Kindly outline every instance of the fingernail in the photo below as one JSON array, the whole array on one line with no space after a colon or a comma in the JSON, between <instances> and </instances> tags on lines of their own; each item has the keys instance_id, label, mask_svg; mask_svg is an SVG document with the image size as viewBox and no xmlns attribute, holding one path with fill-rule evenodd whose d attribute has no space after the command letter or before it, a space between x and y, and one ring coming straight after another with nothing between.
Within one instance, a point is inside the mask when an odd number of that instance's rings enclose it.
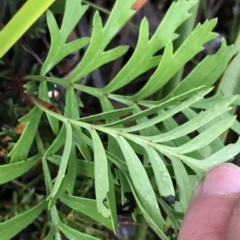
<instances>
[{"instance_id":1,"label":"fingernail","mask_svg":"<svg viewBox=\"0 0 240 240\"><path fill-rule=\"evenodd\" d=\"M235 165L230 163L225 163L227 164L222 164L217 166L209 171L203 180L197 187L194 193L194 197L201 195L215 195L220 194L218 195L225 194L240 193L240 168Z\"/></svg>"}]
</instances>

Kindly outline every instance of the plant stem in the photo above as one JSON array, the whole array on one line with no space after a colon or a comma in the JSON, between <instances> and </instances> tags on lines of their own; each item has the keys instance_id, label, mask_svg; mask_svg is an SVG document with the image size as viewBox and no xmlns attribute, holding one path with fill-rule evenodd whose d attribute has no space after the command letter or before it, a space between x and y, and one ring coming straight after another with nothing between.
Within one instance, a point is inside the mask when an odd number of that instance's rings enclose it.
<instances>
[{"instance_id":1,"label":"plant stem","mask_svg":"<svg viewBox=\"0 0 240 240\"><path fill-rule=\"evenodd\" d=\"M134 240L144 240L148 238L146 238L147 234L148 226L144 217L142 216L144 215L140 215L138 221L136 221L140 224L138 225L137 226L135 231Z\"/></svg>"},{"instance_id":2,"label":"plant stem","mask_svg":"<svg viewBox=\"0 0 240 240\"><path fill-rule=\"evenodd\" d=\"M0 41L1 45L0 52L0 58L4 56L5 54L31 26L48 8L55 0L28 0L23 6L13 17L3 29L0 33Z\"/></svg>"},{"instance_id":3,"label":"plant stem","mask_svg":"<svg viewBox=\"0 0 240 240\"><path fill-rule=\"evenodd\" d=\"M230 39L231 43L234 43L235 39L236 40L240 25L239 23L240 11L240 0L236 0L235 3L234 7L233 8L233 21L232 26Z\"/></svg>"}]
</instances>

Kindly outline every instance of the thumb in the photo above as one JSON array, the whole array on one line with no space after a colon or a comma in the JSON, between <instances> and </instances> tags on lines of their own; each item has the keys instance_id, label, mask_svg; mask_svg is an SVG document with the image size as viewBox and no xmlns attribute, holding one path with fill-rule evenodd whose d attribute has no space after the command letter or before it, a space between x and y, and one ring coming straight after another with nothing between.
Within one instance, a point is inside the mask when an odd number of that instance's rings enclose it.
<instances>
[{"instance_id":1,"label":"thumb","mask_svg":"<svg viewBox=\"0 0 240 240\"><path fill-rule=\"evenodd\" d=\"M216 240L237 239L240 235L240 229L238 224L240 221L240 168L232 164L227 163L219 165L209 171L206 176L196 189L189 207L184 218L179 235L178 240L198 240L202 239L207 240Z\"/></svg>"}]
</instances>

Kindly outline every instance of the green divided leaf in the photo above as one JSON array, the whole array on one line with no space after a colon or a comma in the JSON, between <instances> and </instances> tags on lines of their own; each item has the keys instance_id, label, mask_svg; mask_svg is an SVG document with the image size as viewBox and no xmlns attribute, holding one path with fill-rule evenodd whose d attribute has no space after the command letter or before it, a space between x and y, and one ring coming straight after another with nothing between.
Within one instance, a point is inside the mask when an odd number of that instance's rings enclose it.
<instances>
[{"instance_id":1,"label":"green divided leaf","mask_svg":"<svg viewBox=\"0 0 240 240\"><path fill-rule=\"evenodd\" d=\"M96 238L86 234L80 232L74 229L69 227L59 220L58 223L58 227L63 234L69 239L74 240L101 240L98 238Z\"/></svg>"},{"instance_id":2,"label":"green divided leaf","mask_svg":"<svg viewBox=\"0 0 240 240\"><path fill-rule=\"evenodd\" d=\"M61 38L62 41L65 42L74 28L78 23L81 18L84 14L88 8L88 6L86 5L82 5L82 0L78 1L72 0L66 0L65 7L65 11L63 17L63 19L60 30Z\"/></svg>"},{"instance_id":3,"label":"green divided leaf","mask_svg":"<svg viewBox=\"0 0 240 240\"><path fill-rule=\"evenodd\" d=\"M223 163L231 159L239 153L240 145L240 139L238 139L238 141L236 143L232 144L230 144L226 146L220 150L209 157L205 159L199 163L200 165L205 166L209 168L217 164Z\"/></svg>"},{"instance_id":4,"label":"green divided leaf","mask_svg":"<svg viewBox=\"0 0 240 240\"><path fill-rule=\"evenodd\" d=\"M144 208L148 213L151 218L161 226L165 223L165 222L160 213L160 212L156 198L156 197L150 182L145 170L142 164L136 154L131 147L127 141L121 136L114 136L116 139L120 147L123 154L128 167L128 168L134 188L135 189L141 203Z\"/></svg>"},{"instance_id":5,"label":"green divided leaf","mask_svg":"<svg viewBox=\"0 0 240 240\"><path fill-rule=\"evenodd\" d=\"M0 184L6 183L22 175L32 168L40 159L40 154L38 154L28 159L27 160L15 163L12 163L4 165L0 165Z\"/></svg>"},{"instance_id":6,"label":"green divided leaf","mask_svg":"<svg viewBox=\"0 0 240 240\"><path fill-rule=\"evenodd\" d=\"M69 78L70 83L71 82L75 82L94 70L106 63L107 63L116 59L126 53L128 49L128 46L120 46L110 50L104 52L105 46L106 48L108 41L109 43L111 39L106 38L106 31L103 30L102 21L100 16L98 12L96 12L93 19L93 30L91 39L87 50L82 60L74 70ZM103 40L99 43L99 39ZM99 59L96 62L95 59Z\"/></svg>"},{"instance_id":7,"label":"green divided leaf","mask_svg":"<svg viewBox=\"0 0 240 240\"><path fill-rule=\"evenodd\" d=\"M18 162L18 161L27 159L31 146L35 137L36 132L39 124L40 119L42 115L42 110L36 107L34 107L29 113L29 114L20 120L23 121L26 119L28 120L23 132L20 137L20 138L8 156L11 157L11 163Z\"/></svg>"},{"instance_id":8,"label":"green divided leaf","mask_svg":"<svg viewBox=\"0 0 240 240\"><path fill-rule=\"evenodd\" d=\"M111 126L115 126L131 122L132 121L142 119L143 117L151 115L157 113L162 109L164 109L177 104L182 101L190 98L196 96L196 94L203 90L202 88L196 88L174 97L163 102L153 102L156 104L146 104L146 102L140 102L139 104L149 107L145 110L134 112L134 114L128 117L124 118L120 120L111 122L105 125L106 126L110 127ZM136 108L136 104L134 105L132 101L126 97L116 96L111 95L111 98L115 100L131 106L135 108Z\"/></svg>"},{"instance_id":9,"label":"green divided leaf","mask_svg":"<svg viewBox=\"0 0 240 240\"><path fill-rule=\"evenodd\" d=\"M94 168L95 174L94 172L95 178L95 188L98 212L102 214L105 218L110 216L110 210L105 206L104 202L106 199L108 191L109 192L108 163L105 152L101 140L96 131L92 128L88 130L90 131L93 143L94 159L95 164Z\"/></svg>"},{"instance_id":10,"label":"green divided leaf","mask_svg":"<svg viewBox=\"0 0 240 240\"><path fill-rule=\"evenodd\" d=\"M79 118L79 109L77 100L77 96L76 95L73 87L68 87L66 90L66 105L64 115L65 116L72 119L76 119Z\"/></svg>"},{"instance_id":11,"label":"green divided leaf","mask_svg":"<svg viewBox=\"0 0 240 240\"><path fill-rule=\"evenodd\" d=\"M68 37L88 7L81 5L82 1L76 0L66 0L66 5L60 30L54 16L50 11L46 15L51 37L51 44L49 53L40 71L42 76L27 76L31 83L25 85L30 92L40 82L39 97L45 101L50 102L48 95L48 85L60 85L66 92L65 100L64 115L52 111L36 100L32 100L36 106L21 120L27 123L25 130L9 155L12 159L10 164L0 166L0 183L6 183L23 174L34 166L40 158L39 154L23 162L27 158L33 142L36 137L37 148L41 153L49 206L51 207L52 227L46 239L52 239L54 234L56 239L61 239L61 233L70 239L98 239L76 230L61 221L59 217L63 212L55 206L57 199L72 209L89 217L115 232L117 231L117 218L115 192L121 195L122 204L127 201L123 194L128 191L132 192L138 207L135 213L139 210L144 218L161 239L168 240L164 232L169 219L176 232L180 227L179 214L158 197L171 195L179 197L183 212L187 209L192 193L191 174L201 179L209 167L229 160L239 152L239 142L223 147L223 141L219 136L230 127L236 132L240 133L240 125L228 111L232 108L232 104L238 104L237 97L222 98L220 94L207 100L202 100L210 91L209 87L217 81L232 57L232 47L227 46L223 39L221 47L216 54L207 57L197 65L193 71L166 97L158 101L144 100L161 89L176 74L203 49L204 44L217 36L212 30L216 24L216 20L211 20L197 26L178 49L173 49L173 42L178 36L175 31L190 17L190 10L198 1L174 0L154 34L150 37L148 21L145 17L141 22L137 45L129 60L109 83L101 89L74 82L81 82L83 78L101 66L122 56L128 51L128 45L108 49L113 39L135 12L132 7L136 0L123 1L117 0L105 24L98 12L93 14L93 26L91 39L87 37L67 43ZM10 239L35 219L47 207L42 202L40 207L36 207L2 224L0 229L0 236ZM57 64L68 55L82 48L85 52L81 60L65 80L58 78L44 76ZM76 90L97 98L102 108L102 113L83 118L79 117L79 101ZM150 69L154 69L154 72L143 88L133 96L122 96L111 93L125 86ZM79 180L78 176L87 181L94 182L96 200L72 196ZM46 113L49 123L56 137L54 141L43 141L37 134L42 112ZM52 181L50 171L52 163L58 168L56 179ZM127 108L116 109L112 100L123 103ZM159 202L168 217L165 221L161 214ZM192 140L187 134L198 133ZM179 116L184 118L184 123L180 125ZM173 186L173 179L176 180L177 186ZM163 55L157 55L164 48ZM59 132L59 121L62 125ZM206 110L201 112L197 109ZM63 195L67 191L68 195Z\"/></svg>"},{"instance_id":12,"label":"green divided leaf","mask_svg":"<svg viewBox=\"0 0 240 240\"><path fill-rule=\"evenodd\" d=\"M209 122L221 114L231 109L229 106L232 102L233 103L236 98L234 97L230 97L232 98L225 99L221 101L217 104L210 108L204 112L201 112L198 114L193 118L187 122L176 128L164 134L162 134L158 136L151 137L152 142L163 142L178 138L188 134L194 131L205 124Z\"/></svg>"},{"instance_id":13,"label":"green divided leaf","mask_svg":"<svg viewBox=\"0 0 240 240\"><path fill-rule=\"evenodd\" d=\"M168 238L164 233L162 229L162 227L154 218L150 213L148 209L146 209L140 200L141 199L138 195L137 192L134 187L132 183L132 182L129 177L126 174L124 175L128 182L133 194L137 204L145 219L146 219L150 226L157 234L160 238L160 239L164 240L168 240Z\"/></svg>"},{"instance_id":14,"label":"green divided leaf","mask_svg":"<svg viewBox=\"0 0 240 240\"><path fill-rule=\"evenodd\" d=\"M45 75L59 62L65 57L70 54L86 46L89 41L88 37L76 40L65 45L65 43L70 33L73 29L83 14L84 14L88 7L86 5L84 6L81 5L81 1L67 0L65 7L65 12L60 31L56 21L53 15L49 10L47 13L47 18L48 26L50 31L51 39L51 44L49 52L46 60L45 60L41 70L41 75Z\"/></svg>"},{"instance_id":15,"label":"green divided leaf","mask_svg":"<svg viewBox=\"0 0 240 240\"><path fill-rule=\"evenodd\" d=\"M224 144L221 138L217 138L207 146L198 150L204 158L207 157L212 154L212 153L217 151L224 147ZM213 125L219 121L223 115L225 115L226 112L224 112L212 120L208 123L199 128L198 128L197 132L200 133L207 129L212 125ZM198 111L195 110L191 108L186 108L188 109L185 109L181 112L188 118L186 119L190 119L190 120L194 118L198 115ZM223 107L225 106L220 106L220 110L222 107L225 108ZM230 107L229 107L230 109L232 108Z\"/></svg>"},{"instance_id":16,"label":"green divided leaf","mask_svg":"<svg viewBox=\"0 0 240 240\"><path fill-rule=\"evenodd\" d=\"M114 178L110 170L110 168L108 172L109 176L109 192L107 194L107 200L108 206L110 210L111 216L112 230L113 228L114 233L116 233L118 229L118 224L117 211L116 206L115 189Z\"/></svg>"},{"instance_id":17,"label":"green divided leaf","mask_svg":"<svg viewBox=\"0 0 240 240\"><path fill-rule=\"evenodd\" d=\"M73 209L86 215L98 222L100 222L105 226L110 229L112 229L112 226L110 218L106 218L100 213L99 213L97 205L97 201L95 200L90 199L71 196L65 194L65 195L62 196L61 201L62 202Z\"/></svg>"},{"instance_id":18,"label":"green divided leaf","mask_svg":"<svg viewBox=\"0 0 240 240\"><path fill-rule=\"evenodd\" d=\"M67 173L64 180L65 182L66 188L69 194L73 194L75 184L77 175L77 157L76 148L73 144L72 146L71 153L70 152L68 167Z\"/></svg>"},{"instance_id":19,"label":"green divided leaf","mask_svg":"<svg viewBox=\"0 0 240 240\"><path fill-rule=\"evenodd\" d=\"M59 133L56 137L53 142L50 146L45 153L45 157L47 158L51 155L56 153L64 144L66 135L66 129L65 125L62 125L61 129Z\"/></svg>"},{"instance_id":20,"label":"green divided leaf","mask_svg":"<svg viewBox=\"0 0 240 240\"><path fill-rule=\"evenodd\" d=\"M159 202L161 206L164 210L168 216L168 217L172 223L174 228L175 232L177 232L181 225L179 220L175 217L177 216L174 216L172 208L162 199L160 197Z\"/></svg>"},{"instance_id":21,"label":"green divided leaf","mask_svg":"<svg viewBox=\"0 0 240 240\"><path fill-rule=\"evenodd\" d=\"M163 87L180 69L199 52L202 50L202 45L214 38L217 35L211 32L216 24L216 20L211 20L201 24L203 25L199 24L188 37L185 41L175 53L173 53L173 45L171 41L169 41L165 48L163 56L156 70L150 78L144 87L136 94L131 98L135 100L144 99Z\"/></svg>"},{"instance_id":22,"label":"green divided leaf","mask_svg":"<svg viewBox=\"0 0 240 240\"><path fill-rule=\"evenodd\" d=\"M153 147L148 146L144 146L144 150L145 149L147 153L153 169L154 174L158 188L159 192L161 196L166 197L170 195L175 196L175 193L173 183L170 175L163 160L158 153Z\"/></svg>"},{"instance_id":23,"label":"green divided leaf","mask_svg":"<svg viewBox=\"0 0 240 240\"><path fill-rule=\"evenodd\" d=\"M85 160L89 161L90 163L92 160L92 158L90 150L88 146L85 141L78 136L74 131L73 133L73 137L74 143L81 153Z\"/></svg>"},{"instance_id":24,"label":"green divided leaf","mask_svg":"<svg viewBox=\"0 0 240 240\"><path fill-rule=\"evenodd\" d=\"M47 202L44 200L41 202L36 206L28 210L23 213L19 214L15 217L14 217L7 221L2 223L0 223L0 235L2 240L7 240L11 239L21 231L23 230L37 218L46 208Z\"/></svg>"},{"instance_id":25,"label":"green divided leaf","mask_svg":"<svg viewBox=\"0 0 240 240\"><path fill-rule=\"evenodd\" d=\"M186 211L186 210L189 205L193 192L193 191L190 180L185 168L181 162L181 160L176 158L169 155L168 157L170 158L173 166L178 188L180 201L182 207L184 212Z\"/></svg>"},{"instance_id":26,"label":"green divided leaf","mask_svg":"<svg viewBox=\"0 0 240 240\"><path fill-rule=\"evenodd\" d=\"M134 52L132 56L128 62L120 71L117 75L103 90L104 93L109 93L117 90L129 83L138 76L150 69L158 65L161 59L160 57L154 57L155 53L166 45L168 41L173 40L178 36L175 32L180 25L188 18L190 17L189 9L194 6L198 2L194 1L189 1L181 0L173 3L167 12L163 20L160 24L158 28L150 40L149 39L149 28L147 19L143 19L140 26L138 42Z\"/></svg>"},{"instance_id":27,"label":"green divided leaf","mask_svg":"<svg viewBox=\"0 0 240 240\"><path fill-rule=\"evenodd\" d=\"M91 115L93 116L85 117L81 118L81 121L90 122L102 120L105 120L109 118L110 117L119 117L131 112L135 108L131 107L128 107L130 108L124 108L111 111L104 112L99 114Z\"/></svg>"},{"instance_id":28,"label":"green divided leaf","mask_svg":"<svg viewBox=\"0 0 240 240\"><path fill-rule=\"evenodd\" d=\"M206 146L210 143L225 131L232 125L235 120L235 118L236 117L232 116L231 117L221 120L217 123L201 133L196 137L192 139L192 140L185 144L174 149L176 150L173 150L182 154L194 151L201 148Z\"/></svg>"},{"instance_id":29,"label":"green divided leaf","mask_svg":"<svg viewBox=\"0 0 240 240\"><path fill-rule=\"evenodd\" d=\"M63 180L65 176L66 171L72 146L72 129L71 124L67 121L63 124L65 124L66 130L66 138L65 143L64 150L60 166L58 172L58 174L55 181L50 197L53 198L57 193Z\"/></svg>"},{"instance_id":30,"label":"green divided leaf","mask_svg":"<svg viewBox=\"0 0 240 240\"><path fill-rule=\"evenodd\" d=\"M159 115L149 120L149 121L138 124L132 127L122 128L121 130L125 132L132 132L140 130L154 125L170 117L184 109L196 102L202 99L204 95L208 93L211 90L206 90L208 91L201 91L193 97L182 102L175 106L171 108L167 111L159 113Z\"/></svg>"},{"instance_id":31,"label":"green divided leaf","mask_svg":"<svg viewBox=\"0 0 240 240\"><path fill-rule=\"evenodd\" d=\"M225 69L232 56L233 51L233 47L231 46L226 46L226 43L223 39L221 47L216 54L207 56L204 60L199 63L186 78L181 81L181 83L166 97L168 98L172 96L175 96L186 91L194 88L200 86L204 85L207 87L211 87L219 78Z\"/></svg>"}]
</instances>

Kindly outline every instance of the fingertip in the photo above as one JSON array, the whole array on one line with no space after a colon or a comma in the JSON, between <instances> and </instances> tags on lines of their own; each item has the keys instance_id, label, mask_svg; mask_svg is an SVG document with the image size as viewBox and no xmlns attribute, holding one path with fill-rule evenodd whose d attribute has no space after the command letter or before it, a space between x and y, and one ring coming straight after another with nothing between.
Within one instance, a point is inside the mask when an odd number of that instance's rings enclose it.
<instances>
[{"instance_id":1,"label":"fingertip","mask_svg":"<svg viewBox=\"0 0 240 240\"><path fill-rule=\"evenodd\" d=\"M194 193L194 198L203 195L210 195L225 194L240 193L240 168L237 166L233 164L229 163L226 163L218 165L217 166L209 170L202 182L198 185Z\"/></svg>"},{"instance_id":2,"label":"fingertip","mask_svg":"<svg viewBox=\"0 0 240 240\"><path fill-rule=\"evenodd\" d=\"M233 213L233 209L240 196L240 168L232 164L228 163L226 164L221 164L209 170L205 177L197 187L192 200L183 220L178 239L179 240L212 239L210 240L221 239L226 239L224 237L229 226L230 219ZM231 234L229 233L230 237L235 233L234 229ZM227 238L230 239L234 238Z\"/></svg>"}]
</instances>

